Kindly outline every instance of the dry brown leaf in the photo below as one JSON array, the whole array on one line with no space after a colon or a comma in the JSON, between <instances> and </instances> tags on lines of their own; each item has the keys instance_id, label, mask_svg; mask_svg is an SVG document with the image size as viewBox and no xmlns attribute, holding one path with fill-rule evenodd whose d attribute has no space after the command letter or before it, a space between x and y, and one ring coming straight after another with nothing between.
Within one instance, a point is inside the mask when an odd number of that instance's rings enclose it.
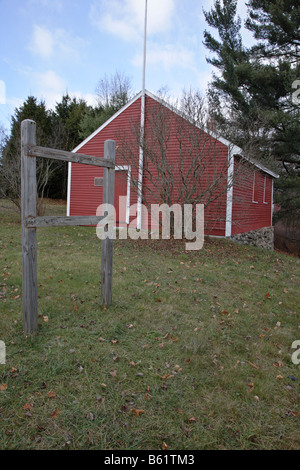
<instances>
[{"instance_id":1,"label":"dry brown leaf","mask_svg":"<svg viewBox=\"0 0 300 470\"><path fill-rule=\"evenodd\" d=\"M0 391L4 391L7 390L8 386L7 384L1 384L0 387Z\"/></svg>"},{"instance_id":2,"label":"dry brown leaf","mask_svg":"<svg viewBox=\"0 0 300 470\"><path fill-rule=\"evenodd\" d=\"M24 410L28 410L32 411L33 407L33 404L31 403L25 403L25 405L23 407Z\"/></svg>"},{"instance_id":3,"label":"dry brown leaf","mask_svg":"<svg viewBox=\"0 0 300 470\"><path fill-rule=\"evenodd\" d=\"M194 417L191 418L187 421L192 422L196 422L196 418Z\"/></svg>"},{"instance_id":4,"label":"dry brown leaf","mask_svg":"<svg viewBox=\"0 0 300 470\"><path fill-rule=\"evenodd\" d=\"M47 397L52 399L55 398L56 398L56 394L54 390L52 390L47 393Z\"/></svg>"},{"instance_id":5,"label":"dry brown leaf","mask_svg":"<svg viewBox=\"0 0 300 470\"><path fill-rule=\"evenodd\" d=\"M259 367L249 361L248 360L248 364L252 367L256 369L260 368Z\"/></svg>"},{"instance_id":6,"label":"dry brown leaf","mask_svg":"<svg viewBox=\"0 0 300 470\"><path fill-rule=\"evenodd\" d=\"M170 377L170 374L167 374L163 376L162 375L161 379L166 379Z\"/></svg>"},{"instance_id":7,"label":"dry brown leaf","mask_svg":"<svg viewBox=\"0 0 300 470\"><path fill-rule=\"evenodd\" d=\"M143 414L146 412L142 409L131 409L131 412L135 413L136 416L140 416L138 415Z\"/></svg>"},{"instance_id":8,"label":"dry brown leaf","mask_svg":"<svg viewBox=\"0 0 300 470\"><path fill-rule=\"evenodd\" d=\"M57 409L53 411L51 415L51 418L54 419L60 414L60 410L58 409Z\"/></svg>"}]
</instances>

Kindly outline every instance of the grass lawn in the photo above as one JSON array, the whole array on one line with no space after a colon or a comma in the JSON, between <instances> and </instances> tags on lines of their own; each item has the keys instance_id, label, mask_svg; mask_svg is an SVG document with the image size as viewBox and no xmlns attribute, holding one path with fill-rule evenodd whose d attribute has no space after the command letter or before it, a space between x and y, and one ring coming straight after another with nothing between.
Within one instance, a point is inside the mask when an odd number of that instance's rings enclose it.
<instances>
[{"instance_id":1,"label":"grass lawn","mask_svg":"<svg viewBox=\"0 0 300 470\"><path fill-rule=\"evenodd\" d=\"M113 306L106 308L100 305L100 285L101 243L92 227L47 228L38 230L38 269L39 333L26 337L22 330L22 294L21 231L17 216L2 208L0 216L0 339L6 343L6 364L0 365L0 449L78 449L129 450L261 449L300 449L299 428L300 366L292 363L292 341L300 340L299 259L277 253L239 245L223 240L207 240L200 252L185 252L183 242L118 240L114 246ZM61 215L66 211L63 205L47 205L47 213Z\"/></svg>"}]
</instances>

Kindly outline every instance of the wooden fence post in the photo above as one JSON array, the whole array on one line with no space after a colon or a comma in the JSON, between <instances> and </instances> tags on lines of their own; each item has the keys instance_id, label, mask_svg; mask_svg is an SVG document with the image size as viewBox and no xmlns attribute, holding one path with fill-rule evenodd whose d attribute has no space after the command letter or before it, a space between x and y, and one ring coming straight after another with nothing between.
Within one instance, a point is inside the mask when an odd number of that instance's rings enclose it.
<instances>
[{"instance_id":1,"label":"wooden fence post","mask_svg":"<svg viewBox=\"0 0 300 470\"><path fill-rule=\"evenodd\" d=\"M22 235L22 272L23 294L23 314L24 332L28 334L32 333L37 327L38 323L37 300L37 251L36 228L26 228L26 222L27 216L36 217L36 158L28 156L28 145L36 145L36 123L31 120L24 120L21 124L21 213Z\"/></svg>"},{"instance_id":2,"label":"wooden fence post","mask_svg":"<svg viewBox=\"0 0 300 470\"><path fill-rule=\"evenodd\" d=\"M112 276L113 254L113 238L106 238L102 240L101 278L101 300L104 305L110 305L112 302ZM104 168L103 193L103 204L110 204L114 206L114 196L115 174L115 168ZM116 143L112 140L106 140L104 147L104 158L105 158L111 161L115 164L115 157Z\"/></svg>"}]
</instances>

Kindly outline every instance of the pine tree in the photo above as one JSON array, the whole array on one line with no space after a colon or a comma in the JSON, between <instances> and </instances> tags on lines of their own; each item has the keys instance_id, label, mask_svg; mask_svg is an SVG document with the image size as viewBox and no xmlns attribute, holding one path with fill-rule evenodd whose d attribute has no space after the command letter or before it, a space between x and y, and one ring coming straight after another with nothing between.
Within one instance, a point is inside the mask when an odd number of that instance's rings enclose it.
<instances>
[{"instance_id":1,"label":"pine tree","mask_svg":"<svg viewBox=\"0 0 300 470\"><path fill-rule=\"evenodd\" d=\"M299 150L300 145L299 118L299 105L292 100L293 84L300 74L299 63L299 11L298 2L281 0L265 1L252 0L248 3L249 13L246 25L254 34L258 42L251 49L243 47L240 34L241 22L236 14L237 0L217 0L210 12L205 12L205 17L209 25L218 31L221 41L216 41L210 33L204 32L204 45L218 57L207 60L219 70L220 76L215 76L210 86L209 96L213 115L229 139L238 144L253 157L266 163L282 175L277 185L277 199L285 215L295 216L300 208L299 173L300 169Z\"/></svg>"}]
</instances>

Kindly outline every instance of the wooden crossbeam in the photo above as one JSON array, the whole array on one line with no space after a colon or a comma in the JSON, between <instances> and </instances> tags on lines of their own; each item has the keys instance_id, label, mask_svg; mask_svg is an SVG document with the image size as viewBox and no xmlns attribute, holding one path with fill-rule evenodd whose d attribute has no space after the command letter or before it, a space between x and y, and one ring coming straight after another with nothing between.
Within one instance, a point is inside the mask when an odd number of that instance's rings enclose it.
<instances>
[{"instance_id":1,"label":"wooden crossbeam","mask_svg":"<svg viewBox=\"0 0 300 470\"><path fill-rule=\"evenodd\" d=\"M27 228L34 228L56 226L87 226L91 225L93 226L98 224L105 216L54 216L32 217L28 216L25 222Z\"/></svg>"},{"instance_id":2,"label":"wooden crossbeam","mask_svg":"<svg viewBox=\"0 0 300 470\"><path fill-rule=\"evenodd\" d=\"M27 156L32 157L40 157L71 162L85 164L90 165L107 168L114 168L114 162L106 158L102 158L94 156L65 151L61 150L44 147L33 145L27 145L25 152Z\"/></svg>"}]
</instances>

